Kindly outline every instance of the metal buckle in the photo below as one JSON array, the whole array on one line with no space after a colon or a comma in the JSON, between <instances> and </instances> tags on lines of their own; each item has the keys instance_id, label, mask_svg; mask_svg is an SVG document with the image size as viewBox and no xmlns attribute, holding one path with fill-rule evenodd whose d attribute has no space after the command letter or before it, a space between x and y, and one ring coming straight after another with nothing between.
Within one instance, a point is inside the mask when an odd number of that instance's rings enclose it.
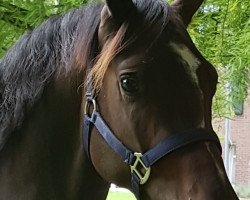
<instances>
[{"instance_id":1,"label":"metal buckle","mask_svg":"<svg viewBox=\"0 0 250 200\"><path fill-rule=\"evenodd\" d=\"M139 178L140 180L140 184L145 184L147 181L150 175L151 169L150 167L146 167L141 159L142 155L143 154L135 152L134 155L136 159L133 165L130 165L131 173L135 173ZM139 164L141 168L142 167L141 169L138 169L138 164Z\"/></svg>"},{"instance_id":2,"label":"metal buckle","mask_svg":"<svg viewBox=\"0 0 250 200\"><path fill-rule=\"evenodd\" d=\"M95 111L96 113L97 107L95 99L91 98L87 98L86 101L84 108L84 115L86 115L92 119L93 119L94 115ZM88 112L91 105L93 106L93 109L91 114L89 113Z\"/></svg>"}]
</instances>

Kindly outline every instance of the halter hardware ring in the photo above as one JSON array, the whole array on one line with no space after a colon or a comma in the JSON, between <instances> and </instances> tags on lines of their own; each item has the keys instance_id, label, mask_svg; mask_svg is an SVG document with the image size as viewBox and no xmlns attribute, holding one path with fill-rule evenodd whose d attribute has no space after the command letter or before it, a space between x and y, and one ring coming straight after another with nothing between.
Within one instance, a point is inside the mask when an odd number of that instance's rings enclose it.
<instances>
[{"instance_id":1,"label":"halter hardware ring","mask_svg":"<svg viewBox=\"0 0 250 200\"><path fill-rule=\"evenodd\" d=\"M140 179L140 183L141 185L146 183L150 175L151 169L151 167L146 167L142 160L141 161L142 154L140 153L135 152L134 154L135 158L135 161L133 165L130 165L131 172L132 174L135 173L138 177ZM139 169L138 170L138 165L141 168Z\"/></svg>"},{"instance_id":2,"label":"halter hardware ring","mask_svg":"<svg viewBox=\"0 0 250 200\"><path fill-rule=\"evenodd\" d=\"M93 116L97 109L97 107L95 99L91 98L87 98L85 103L84 110L84 115L86 115L90 117L91 118L93 118ZM92 104L93 108L93 109L91 114L88 113L89 109Z\"/></svg>"}]
</instances>

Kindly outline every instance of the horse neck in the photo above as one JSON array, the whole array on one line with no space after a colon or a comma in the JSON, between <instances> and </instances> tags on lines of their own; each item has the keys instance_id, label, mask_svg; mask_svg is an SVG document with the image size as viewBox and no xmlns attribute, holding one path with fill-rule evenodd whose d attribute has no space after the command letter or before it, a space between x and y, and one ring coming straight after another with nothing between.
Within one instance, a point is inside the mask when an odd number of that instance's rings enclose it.
<instances>
[{"instance_id":1,"label":"horse neck","mask_svg":"<svg viewBox=\"0 0 250 200\"><path fill-rule=\"evenodd\" d=\"M59 199L61 200L66 199L75 200L87 198L88 199L105 199L108 188L108 184L103 181L95 172L87 161L83 154L82 148L81 125L81 92L77 93L77 84L67 80L57 80L50 83L46 88L41 99L37 103L27 117L19 130L13 133L0 155L0 199L23 199L27 200L36 199Z\"/></svg>"}]
</instances>

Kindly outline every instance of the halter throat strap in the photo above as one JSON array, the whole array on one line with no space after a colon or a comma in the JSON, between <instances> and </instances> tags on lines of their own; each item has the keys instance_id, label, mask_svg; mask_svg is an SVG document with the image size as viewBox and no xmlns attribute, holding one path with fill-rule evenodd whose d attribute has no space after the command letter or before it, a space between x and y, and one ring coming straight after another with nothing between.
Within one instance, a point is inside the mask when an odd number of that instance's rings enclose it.
<instances>
[{"instance_id":1,"label":"halter throat strap","mask_svg":"<svg viewBox=\"0 0 250 200\"><path fill-rule=\"evenodd\" d=\"M151 166L165 156L176 150L181 148L187 145L202 141L208 141L216 143L221 152L221 146L218 137L214 131L208 130L201 128L195 129L174 134L166 138L149 150L143 153L134 152L126 147L113 133L100 114L97 110L96 102L91 93L86 93L86 100L83 123L83 142L85 151L90 159L90 154L89 150L90 142L91 127L93 126L97 129L99 133L106 142L121 158L124 162L130 166L131 172L131 181L133 192L138 200L140 198L140 194L139 190L141 185L146 183L150 176ZM93 109L91 114L87 113L91 105Z\"/></svg>"}]
</instances>

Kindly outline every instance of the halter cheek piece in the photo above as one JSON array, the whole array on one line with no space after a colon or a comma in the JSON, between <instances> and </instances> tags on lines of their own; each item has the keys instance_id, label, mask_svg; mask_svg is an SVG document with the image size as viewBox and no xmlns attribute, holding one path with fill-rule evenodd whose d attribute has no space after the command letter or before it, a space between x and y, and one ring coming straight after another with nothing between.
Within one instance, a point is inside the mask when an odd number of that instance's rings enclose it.
<instances>
[{"instance_id":1,"label":"halter cheek piece","mask_svg":"<svg viewBox=\"0 0 250 200\"><path fill-rule=\"evenodd\" d=\"M92 93L88 91L86 94L86 102L84 111L83 134L83 140L84 148L90 159L89 148L90 142L91 126L95 127L106 142L121 158L124 162L130 166L131 172L131 181L133 192L138 200L140 195L139 190L139 186L146 183L150 176L151 166L163 157L174 151L183 147L190 144L202 141L210 141L216 143L221 151L221 146L218 138L215 132L208 130L200 128L195 129L183 132L177 134L173 134L163 140L151 149L144 153L133 152L122 144L113 133L108 126L97 109L97 105ZM92 113L88 114L90 106L93 108Z\"/></svg>"}]
</instances>

